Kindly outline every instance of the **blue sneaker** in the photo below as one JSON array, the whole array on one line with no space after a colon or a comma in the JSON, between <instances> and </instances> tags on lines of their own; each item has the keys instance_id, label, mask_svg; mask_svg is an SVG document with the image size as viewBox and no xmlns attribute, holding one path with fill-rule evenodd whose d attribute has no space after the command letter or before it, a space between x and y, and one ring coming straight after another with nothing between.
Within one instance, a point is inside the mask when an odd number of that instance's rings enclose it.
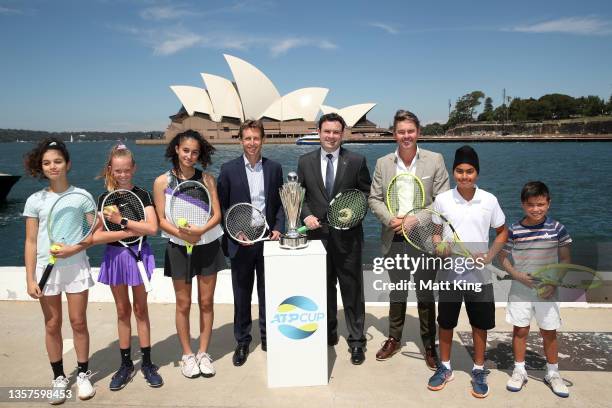
<instances>
[{"instance_id":1,"label":"blue sneaker","mask_svg":"<svg viewBox=\"0 0 612 408\"><path fill-rule=\"evenodd\" d=\"M490 372L489 370L474 369L472 372L472 380L471 382L472 386L472 390L471 392L474 397L479 398L484 398L488 396L489 392L489 388L487 382L487 376Z\"/></svg>"},{"instance_id":2,"label":"blue sneaker","mask_svg":"<svg viewBox=\"0 0 612 408\"><path fill-rule=\"evenodd\" d=\"M118 371L114 374L111 380L109 387L111 391L117 391L123 388L131 381L135 374L134 365L128 366L122 364Z\"/></svg>"},{"instance_id":3,"label":"blue sneaker","mask_svg":"<svg viewBox=\"0 0 612 408\"><path fill-rule=\"evenodd\" d=\"M149 386L155 388L163 386L163 381L162 377L158 374L158 367L152 364L152 365L141 366L141 371L145 380Z\"/></svg>"},{"instance_id":4,"label":"blue sneaker","mask_svg":"<svg viewBox=\"0 0 612 408\"><path fill-rule=\"evenodd\" d=\"M429 380L427 386L429 390L436 391L443 389L447 383L453 380L454 376L453 371L447 368L441 363L436 370L434 374Z\"/></svg>"}]
</instances>

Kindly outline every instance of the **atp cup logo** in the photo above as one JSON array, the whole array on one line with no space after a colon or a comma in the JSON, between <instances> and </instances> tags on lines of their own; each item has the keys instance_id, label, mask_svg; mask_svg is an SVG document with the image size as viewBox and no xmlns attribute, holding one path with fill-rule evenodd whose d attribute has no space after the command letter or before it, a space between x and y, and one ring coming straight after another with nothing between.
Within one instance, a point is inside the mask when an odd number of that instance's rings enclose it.
<instances>
[{"instance_id":1,"label":"atp cup logo","mask_svg":"<svg viewBox=\"0 0 612 408\"><path fill-rule=\"evenodd\" d=\"M285 336L291 339L298 340L304 339L311 336L318 328L318 322L324 318L324 313L318 311L318 307L316 303L307 297L301 296L293 296L284 300L277 308L277 312L271 320L270 323L274 325L278 325L278 330Z\"/></svg>"}]
</instances>

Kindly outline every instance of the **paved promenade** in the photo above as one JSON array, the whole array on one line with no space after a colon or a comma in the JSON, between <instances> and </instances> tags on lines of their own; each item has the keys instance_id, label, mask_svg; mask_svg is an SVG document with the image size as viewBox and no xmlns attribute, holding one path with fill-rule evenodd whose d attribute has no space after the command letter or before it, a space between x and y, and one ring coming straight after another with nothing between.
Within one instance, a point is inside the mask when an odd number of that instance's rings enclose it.
<instances>
[{"instance_id":1,"label":"paved promenade","mask_svg":"<svg viewBox=\"0 0 612 408\"><path fill-rule=\"evenodd\" d=\"M456 379L439 393L426 390L426 382L431 373L425 366L418 347L418 321L414 307L409 308L405 330L404 346L401 352L386 362L375 361L375 353L384 337L388 323L385 307L368 307L366 319L368 346L365 363L361 366L351 366L347 350L345 325L340 311L341 340L338 346L329 349L330 382L328 386L297 388L268 389L266 381L266 354L260 350L258 337L253 340L250 357L244 366L235 368L231 361L234 345L232 331L233 306L225 304L215 305L215 322L210 352L215 360L217 375L212 378L185 379L180 373L177 362L180 355L174 324L174 304L150 304L154 362L159 365L165 384L161 389L149 389L140 374L124 389L118 392L108 391L108 385L119 360L117 346L114 304L109 303L89 303L88 315L91 341L90 369L97 372L93 380L98 393L92 400L84 402L68 401L66 406L99 407L203 406L208 407L448 407L490 406L501 407L610 407L612 398L612 319L609 309L562 309L564 329L560 367L572 394L566 399L557 398L543 383L544 369L530 370L530 383L518 394L504 390L512 365L510 343L511 327L504 321L504 308L496 308L497 326L490 336L487 366L492 370L489 379L492 394L484 400L474 399L469 393L471 365L469 334L470 329L464 311L455 335L452 361ZM1 301L0 306L0 387L48 386L51 374L44 347L42 317L39 305L35 302ZM76 363L66 309L63 330L66 345L64 359L67 375ZM544 362L536 331L529 342L534 344L536 352L528 354L527 364L540 368ZM43 406L45 404L1 403L0 406ZM139 350L135 336L132 342L132 350ZM192 309L192 322L197 322L196 310Z\"/></svg>"}]
</instances>

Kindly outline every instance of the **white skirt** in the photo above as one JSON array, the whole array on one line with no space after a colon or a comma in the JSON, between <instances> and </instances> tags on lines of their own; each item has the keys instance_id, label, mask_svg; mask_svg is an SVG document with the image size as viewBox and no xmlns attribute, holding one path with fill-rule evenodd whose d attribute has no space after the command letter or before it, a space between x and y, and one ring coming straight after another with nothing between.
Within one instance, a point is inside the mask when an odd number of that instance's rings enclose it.
<instances>
[{"instance_id":1,"label":"white skirt","mask_svg":"<svg viewBox=\"0 0 612 408\"><path fill-rule=\"evenodd\" d=\"M53 269L43 290L43 295L50 296L61 294L62 292L69 293L79 293L87 290L95 284L91 274L90 266L88 260L83 263L79 264L63 266L54 265ZM47 265L39 265L36 268L36 280L39 281Z\"/></svg>"}]
</instances>

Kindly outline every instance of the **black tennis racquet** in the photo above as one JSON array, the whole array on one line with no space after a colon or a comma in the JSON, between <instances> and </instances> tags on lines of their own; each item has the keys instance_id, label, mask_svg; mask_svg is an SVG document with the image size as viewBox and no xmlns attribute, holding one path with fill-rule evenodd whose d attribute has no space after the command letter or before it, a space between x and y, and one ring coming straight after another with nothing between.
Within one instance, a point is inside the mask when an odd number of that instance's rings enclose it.
<instances>
[{"instance_id":1,"label":"black tennis racquet","mask_svg":"<svg viewBox=\"0 0 612 408\"><path fill-rule=\"evenodd\" d=\"M77 191L73 191L62 195L58 198L52 206L48 217L47 230L51 249L57 250L62 246L68 246L75 245L83 241L92 233L97 219L96 212L96 205L91 196L85 194ZM56 261L56 256L51 255L48 263L38 283L40 289L42 292L52 271Z\"/></svg>"},{"instance_id":2,"label":"black tennis racquet","mask_svg":"<svg viewBox=\"0 0 612 408\"><path fill-rule=\"evenodd\" d=\"M146 221L146 213L144 205L138 196L130 190L120 189L109 193L104 199L102 205L103 210L109 209L120 213L123 218L137 222ZM152 287L142 260L142 252L141 252L144 236L131 236L119 241L130 253L135 258L140 276L144 284L146 292L150 292ZM103 223L106 230L111 231L122 231L121 225L110 222L103 216Z\"/></svg>"},{"instance_id":3,"label":"black tennis racquet","mask_svg":"<svg viewBox=\"0 0 612 408\"><path fill-rule=\"evenodd\" d=\"M210 218L211 212L211 201L209 192L203 184L197 181L191 180L187 180L177 185L173 191L170 200L170 217L174 225L180 228L187 228L191 226L202 227L207 223ZM191 257L193 249L193 244L185 242L187 257L187 270L185 276L185 283L191 284Z\"/></svg>"},{"instance_id":4,"label":"black tennis racquet","mask_svg":"<svg viewBox=\"0 0 612 408\"><path fill-rule=\"evenodd\" d=\"M327 211L326 220L322 223L326 223L331 227L338 230L347 230L355 227L359 225L365 217L367 213L368 205L366 196L362 191L355 189L349 189L337 194L329 203ZM303 235L308 229L305 225L296 230Z\"/></svg>"}]
</instances>

